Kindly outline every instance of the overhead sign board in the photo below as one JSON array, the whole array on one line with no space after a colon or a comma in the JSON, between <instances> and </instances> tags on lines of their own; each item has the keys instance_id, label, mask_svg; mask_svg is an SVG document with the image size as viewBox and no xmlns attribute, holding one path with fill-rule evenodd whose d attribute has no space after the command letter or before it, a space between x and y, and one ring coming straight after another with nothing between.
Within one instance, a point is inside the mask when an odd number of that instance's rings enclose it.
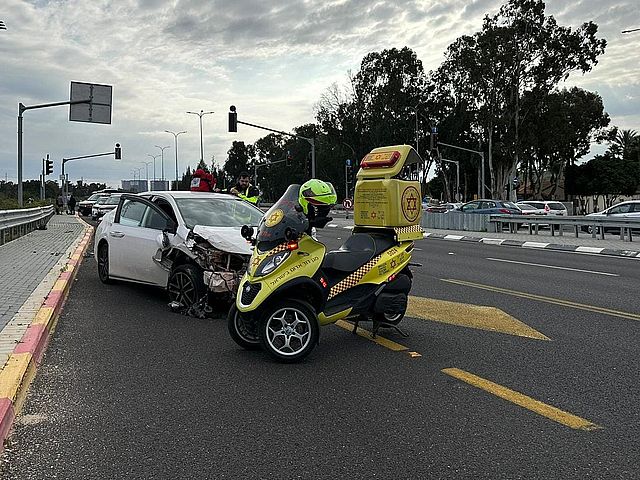
<instances>
[{"instance_id":1,"label":"overhead sign board","mask_svg":"<svg viewBox=\"0 0 640 480\"><path fill-rule=\"evenodd\" d=\"M71 82L69 120L83 122L107 124L111 124L112 86L79 82ZM74 103L75 102L84 102L82 103Z\"/></svg>"}]
</instances>

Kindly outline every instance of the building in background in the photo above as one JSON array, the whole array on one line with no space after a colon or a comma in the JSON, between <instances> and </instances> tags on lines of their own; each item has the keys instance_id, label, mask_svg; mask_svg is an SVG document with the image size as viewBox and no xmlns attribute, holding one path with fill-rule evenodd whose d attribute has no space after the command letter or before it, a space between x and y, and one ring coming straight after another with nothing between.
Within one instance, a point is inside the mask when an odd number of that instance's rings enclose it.
<instances>
[{"instance_id":1,"label":"building in background","mask_svg":"<svg viewBox=\"0 0 640 480\"><path fill-rule=\"evenodd\" d=\"M122 189L125 191L136 193L148 191L147 180L121 180Z\"/></svg>"}]
</instances>

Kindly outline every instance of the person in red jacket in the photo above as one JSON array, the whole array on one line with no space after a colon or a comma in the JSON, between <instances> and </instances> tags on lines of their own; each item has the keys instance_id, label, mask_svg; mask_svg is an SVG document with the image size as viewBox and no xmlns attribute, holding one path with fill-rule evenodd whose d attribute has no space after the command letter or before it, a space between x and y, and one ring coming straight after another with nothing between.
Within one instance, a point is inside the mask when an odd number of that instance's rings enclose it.
<instances>
[{"instance_id":1,"label":"person in red jacket","mask_svg":"<svg viewBox=\"0 0 640 480\"><path fill-rule=\"evenodd\" d=\"M211 192L215 191L216 184L216 180L211 173L209 173L199 167L193 174L191 182L190 190L193 191Z\"/></svg>"}]
</instances>

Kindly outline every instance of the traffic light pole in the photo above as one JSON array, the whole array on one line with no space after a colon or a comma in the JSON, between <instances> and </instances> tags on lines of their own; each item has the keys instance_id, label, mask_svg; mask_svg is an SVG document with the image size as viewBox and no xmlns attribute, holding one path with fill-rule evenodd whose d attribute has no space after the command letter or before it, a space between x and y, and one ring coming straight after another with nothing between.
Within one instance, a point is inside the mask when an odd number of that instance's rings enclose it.
<instances>
[{"instance_id":1,"label":"traffic light pole","mask_svg":"<svg viewBox=\"0 0 640 480\"><path fill-rule=\"evenodd\" d=\"M482 193L479 192L479 197L483 199L485 191L487 188L485 181L485 169L484 152L477 151L441 142L438 142L438 145L440 145L456 149L473 153L480 155L481 159L481 181L480 181Z\"/></svg>"},{"instance_id":2,"label":"traffic light pole","mask_svg":"<svg viewBox=\"0 0 640 480\"><path fill-rule=\"evenodd\" d=\"M62 171L61 175L62 179L63 203L66 210L68 191L68 185L67 178L65 174L65 166L66 162L75 160L105 156L116 155L115 149L114 152L109 152L97 154L80 156L65 158L62 159Z\"/></svg>"},{"instance_id":3,"label":"traffic light pole","mask_svg":"<svg viewBox=\"0 0 640 480\"><path fill-rule=\"evenodd\" d=\"M58 106L91 103L91 99L86 100L72 101L59 102L29 106L19 103L18 126L17 156L18 184L18 204L20 208L23 206L23 182L22 177L23 171L22 167L23 159L23 143L22 139L23 135L23 113L27 110L44 108Z\"/></svg>"},{"instance_id":4,"label":"traffic light pole","mask_svg":"<svg viewBox=\"0 0 640 480\"><path fill-rule=\"evenodd\" d=\"M236 123L272 132L277 133L288 136L293 138L302 139L308 142L311 146L311 177L315 179L316 173L315 143L315 139L301 136L299 135L277 130L246 122L241 121L236 119ZM235 113L235 108L231 111Z\"/></svg>"},{"instance_id":5,"label":"traffic light pole","mask_svg":"<svg viewBox=\"0 0 640 480\"><path fill-rule=\"evenodd\" d=\"M272 162L268 162L263 164L254 164L254 180L257 184L257 169L260 167L271 166L277 164L282 163L287 161L286 157L285 159Z\"/></svg>"}]
</instances>

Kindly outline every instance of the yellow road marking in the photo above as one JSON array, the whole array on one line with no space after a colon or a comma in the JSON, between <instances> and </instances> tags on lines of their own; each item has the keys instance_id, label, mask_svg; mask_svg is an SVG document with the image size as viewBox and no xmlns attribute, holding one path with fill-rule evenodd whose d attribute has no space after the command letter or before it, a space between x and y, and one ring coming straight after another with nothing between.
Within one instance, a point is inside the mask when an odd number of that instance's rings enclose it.
<instances>
[{"instance_id":1,"label":"yellow road marking","mask_svg":"<svg viewBox=\"0 0 640 480\"><path fill-rule=\"evenodd\" d=\"M550 340L549 338L498 308L485 306L481 306L410 296L406 316L461 326L497 332L542 340Z\"/></svg>"},{"instance_id":2,"label":"yellow road marking","mask_svg":"<svg viewBox=\"0 0 640 480\"><path fill-rule=\"evenodd\" d=\"M482 289L519 297L568 307L583 310L609 315L622 318L640 321L640 314L620 311L596 306L577 303L566 300L527 293L486 285L454 279L442 279L442 281L459 285Z\"/></svg>"},{"instance_id":3,"label":"yellow road marking","mask_svg":"<svg viewBox=\"0 0 640 480\"><path fill-rule=\"evenodd\" d=\"M518 392L514 391L465 371L455 368L445 368L442 372L455 378L515 404L547 418L571 428L589 431L603 428L589 421L534 399Z\"/></svg>"},{"instance_id":4,"label":"yellow road marking","mask_svg":"<svg viewBox=\"0 0 640 480\"><path fill-rule=\"evenodd\" d=\"M375 343L385 347L393 351L405 351L409 349L404 346L385 338L378 335L374 338L371 337L372 333L368 331L359 327L358 328L356 333L360 336L369 340ZM339 320L334 324L344 329L349 331L353 331L353 324L350 323L343 320Z\"/></svg>"}]
</instances>

